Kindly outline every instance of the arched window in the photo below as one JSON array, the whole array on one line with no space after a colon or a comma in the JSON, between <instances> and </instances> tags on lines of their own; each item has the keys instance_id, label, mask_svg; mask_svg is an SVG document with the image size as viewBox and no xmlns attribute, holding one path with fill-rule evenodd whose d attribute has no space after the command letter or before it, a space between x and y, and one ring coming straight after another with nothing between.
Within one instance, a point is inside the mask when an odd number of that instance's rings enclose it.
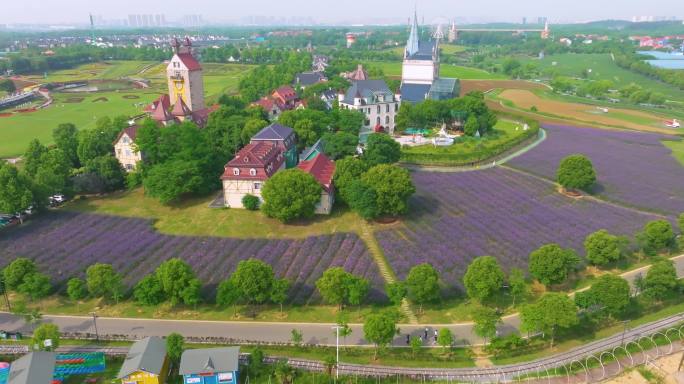
<instances>
[{"instance_id":1,"label":"arched window","mask_svg":"<svg viewBox=\"0 0 684 384\"><path fill-rule=\"evenodd\" d=\"M379 125L381 124L381 120L379 116L376 118L376 124Z\"/></svg>"},{"instance_id":2,"label":"arched window","mask_svg":"<svg viewBox=\"0 0 684 384\"><path fill-rule=\"evenodd\" d=\"M388 104L386 104L386 112L389 113L390 111L390 105Z\"/></svg>"},{"instance_id":3,"label":"arched window","mask_svg":"<svg viewBox=\"0 0 684 384\"><path fill-rule=\"evenodd\" d=\"M240 173L240 169L238 168L234 168L233 170L233 174L236 176L238 176Z\"/></svg>"},{"instance_id":4,"label":"arched window","mask_svg":"<svg viewBox=\"0 0 684 384\"><path fill-rule=\"evenodd\" d=\"M377 107L377 112L378 114L381 113L381 107L379 104Z\"/></svg>"},{"instance_id":5,"label":"arched window","mask_svg":"<svg viewBox=\"0 0 684 384\"><path fill-rule=\"evenodd\" d=\"M251 170L250 168L250 172L249 170L251 176L256 176L257 172L256 169L252 168Z\"/></svg>"},{"instance_id":6,"label":"arched window","mask_svg":"<svg viewBox=\"0 0 684 384\"><path fill-rule=\"evenodd\" d=\"M397 112L399 108L399 104L397 103L395 103L394 106L394 108L395 106L394 111Z\"/></svg>"},{"instance_id":7,"label":"arched window","mask_svg":"<svg viewBox=\"0 0 684 384\"><path fill-rule=\"evenodd\" d=\"M390 117L388 116L387 115L385 119L385 123L386 125L390 124Z\"/></svg>"}]
</instances>

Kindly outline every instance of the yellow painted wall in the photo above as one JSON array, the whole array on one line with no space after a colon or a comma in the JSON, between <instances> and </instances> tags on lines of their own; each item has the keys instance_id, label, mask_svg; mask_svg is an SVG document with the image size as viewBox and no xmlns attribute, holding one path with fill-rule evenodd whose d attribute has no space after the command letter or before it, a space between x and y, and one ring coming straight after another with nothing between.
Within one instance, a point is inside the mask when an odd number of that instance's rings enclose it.
<instances>
[{"instance_id":1,"label":"yellow painted wall","mask_svg":"<svg viewBox=\"0 0 684 384\"><path fill-rule=\"evenodd\" d=\"M142 371L136 372L130 375L126 378L122 379L122 384L134 383L139 384L164 384L166 381L166 375L168 371L168 359L165 359L164 366L163 364L162 372L159 376Z\"/></svg>"}]
</instances>

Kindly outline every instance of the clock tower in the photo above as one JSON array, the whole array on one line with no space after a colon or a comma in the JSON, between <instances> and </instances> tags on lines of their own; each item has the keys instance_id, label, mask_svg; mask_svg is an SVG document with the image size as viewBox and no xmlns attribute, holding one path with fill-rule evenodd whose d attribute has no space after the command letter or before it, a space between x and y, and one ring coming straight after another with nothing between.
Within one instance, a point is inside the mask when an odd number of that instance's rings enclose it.
<instances>
[{"instance_id":1,"label":"clock tower","mask_svg":"<svg viewBox=\"0 0 684 384\"><path fill-rule=\"evenodd\" d=\"M204 97L202 67L192 54L192 46L188 37L182 43L175 39L172 44L174 55L167 67L167 72L168 92L170 99L170 104L175 105L181 101L193 112L199 111L205 108Z\"/></svg>"}]
</instances>

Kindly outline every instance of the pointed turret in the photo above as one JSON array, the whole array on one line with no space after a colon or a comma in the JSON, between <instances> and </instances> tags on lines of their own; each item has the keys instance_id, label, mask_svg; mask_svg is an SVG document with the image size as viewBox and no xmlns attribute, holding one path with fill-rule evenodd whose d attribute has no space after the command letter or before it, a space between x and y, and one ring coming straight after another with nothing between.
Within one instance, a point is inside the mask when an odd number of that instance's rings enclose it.
<instances>
[{"instance_id":1,"label":"pointed turret","mask_svg":"<svg viewBox=\"0 0 684 384\"><path fill-rule=\"evenodd\" d=\"M419 46L418 26L417 21L417 13L414 9L414 14L413 21L411 26L409 38L407 42L406 51L406 56L411 56L418 52Z\"/></svg>"},{"instance_id":2,"label":"pointed turret","mask_svg":"<svg viewBox=\"0 0 684 384\"><path fill-rule=\"evenodd\" d=\"M176 103L173 107L171 113L173 116L180 117L187 117L192 115L192 112L188 107L183 100L182 96L179 96Z\"/></svg>"}]
</instances>

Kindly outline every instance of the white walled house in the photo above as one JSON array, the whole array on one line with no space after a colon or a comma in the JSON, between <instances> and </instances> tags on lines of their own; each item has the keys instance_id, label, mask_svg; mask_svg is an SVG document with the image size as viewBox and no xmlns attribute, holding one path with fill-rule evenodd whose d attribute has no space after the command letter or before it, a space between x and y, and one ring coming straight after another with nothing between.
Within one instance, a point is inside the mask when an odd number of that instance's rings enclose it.
<instances>
[{"instance_id":1,"label":"white walled house","mask_svg":"<svg viewBox=\"0 0 684 384\"><path fill-rule=\"evenodd\" d=\"M141 153L135 150L134 143L137 133L138 127L137 125L133 125L121 131L114 143L115 156L125 170L128 172L134 171L138 162L142 160L142 156Z\"/></svg>"},{"instance_id":2,"label":"white walled house","mask_svg":"<svg viewBox=\"0 0 684 384\"><path fill-rule=\"evenodd\" d=\"M401 95L393 93L386 84L384 80L362 80L358 81L354 81L345 94L339 94L337 99L341 108L361 111L366 117L360 134L363 136L375 132L385 132L391 135L394 134L396 116L398 113L401 102Z\"/></svg>"},{"instance_id":3,"label":"white walled house","mask_svg":"<svg viewBox=\"0 0 684 384\"><path fill-rule=\"evenodd\" d=\"M256 196L261 200L261 189L265 181L278 171L285 168L285 158L282 151L276 144L266 141L259 141L248 144L239 151L233 159L226 164L223 175L221 177L224 194L224 206L234 208L244 208L242 202L242 198L246 195L250 194Z\"/></svg>"}]
</instances>

